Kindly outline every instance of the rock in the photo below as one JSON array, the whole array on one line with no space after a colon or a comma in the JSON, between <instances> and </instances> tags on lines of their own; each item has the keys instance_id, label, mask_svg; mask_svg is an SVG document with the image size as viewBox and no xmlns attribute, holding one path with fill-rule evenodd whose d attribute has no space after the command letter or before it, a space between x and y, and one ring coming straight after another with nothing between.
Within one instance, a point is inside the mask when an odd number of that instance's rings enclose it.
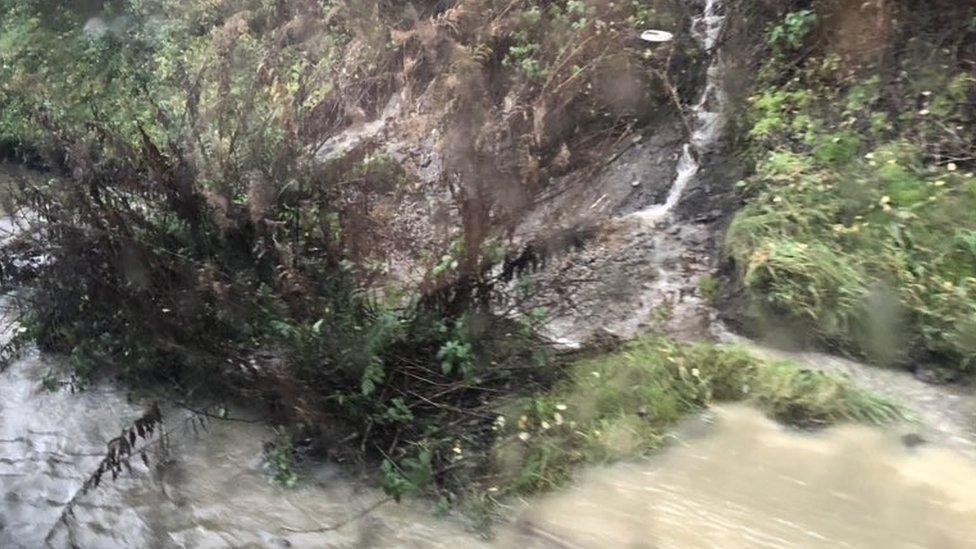
<instances>
[{"instance_id":1,"label":"rock","mask_svg":"<svg viewBox=\"0 0 976 549\"><path fill-rule=\"evenodd\" d=\"M958 370L946 366L933 364L922 364L915 367L914 376L918 379L924 382L937 385L952 383L959 380L960 374Z\"/></svg>"},{"instance_id":2,"label":"rock","mask_svg":"<svg viewBox=\"0 0 976 549\"><path fill-rule=\"evenodd\" d=\"M709 223L718 219L723 216L723 211L720 209L713 209L697 216L692 220L696 223Z\"/></svg>"},{"instance_id":3,"label":"rock","mask_svg":"<svg viewBox=\"0 0 976 549\"><path fill-rule=\"evenodd\" d=\"M618 335L605 328L601 328L592 333L584 343L583 347L588 349L609 352L616 350L622 345L623 341Z\"/></svg>"},{"instance_id":4,"label":"rock","mask_svg":"<svg viewBox=\"0 0 976 549\"><path fill-rule=\"evenodd\" d=\"M927 441L920 435L916 433L910 433L902 436L901 440L905 447L912 448L925 444Z\"/></svg>"}]
</instances>

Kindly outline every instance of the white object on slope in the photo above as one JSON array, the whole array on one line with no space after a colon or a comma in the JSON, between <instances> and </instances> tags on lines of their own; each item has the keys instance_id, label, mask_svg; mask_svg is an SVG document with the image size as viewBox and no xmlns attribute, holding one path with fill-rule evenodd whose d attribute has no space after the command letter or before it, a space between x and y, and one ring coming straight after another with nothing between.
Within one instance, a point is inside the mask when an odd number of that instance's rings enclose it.
<instances>
[{"instance_id":1,"label":"white object on slope","mask_svg":"<svg viewBox=\"0 0 976 549\"><path fill-rule=\"evenodd\" d=\"M646 42L657 43L670 42L673 38L673 34L669 32L660 30L646 30L641 33L640 38Z\"/></svg>"}]
</instances>

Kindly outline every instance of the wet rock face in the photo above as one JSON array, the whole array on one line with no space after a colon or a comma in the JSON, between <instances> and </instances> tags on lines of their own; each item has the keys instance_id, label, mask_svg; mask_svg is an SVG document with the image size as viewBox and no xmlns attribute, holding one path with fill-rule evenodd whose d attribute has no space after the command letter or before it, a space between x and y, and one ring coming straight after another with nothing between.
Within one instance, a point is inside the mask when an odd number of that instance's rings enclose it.
<instances>
[{"instance_id":1,"label":"wet rock face","mask_svg":"<svg viewBox=\"0 0 976 549\"><path fill-rule=\"evenodd\" d=\"M677 216L682 219L702 223L720 222L722 230L733 215L740 207L741 202L735 191L735 183L743 178L745 170L741 162L723 146L703 155L701 169L692 183L686 190L682 199L676 207Z\"/></svg>"},{"instance_id":2,"label":"wet rock face","mask_svg":"<svg viewBox=\"0 0 976 549\"><path fill-rule=\"evenodd\" d=\"M523 281L533 289L531 297L520 304L522 310L545 309L550 318L549 333L559 344L592 346L606 339L628 339L648 330L663 331L686 340L707 337L713 312L698 288L701 279L714 270L718 237L736 205L732 199L699 200L701 194L732 186L712 164L723 156L712 153L674 212L655 224L647 224L629 215L649 206L666 202L686 136L680 120L674 119L641 139L634 139L631 146L590 179L578 181L566 179L555 183L565 186L554 193L554 198L530 213L517 232L524 238L535 237L531 245L559 232L561 227L583 224L591 232L580 247L566 247L548 255L540 265L534 265Z\"/></svg>"},{"instance_id":3,"label":"wet rock face","mask_svg":"<svg viewBox=\"0 0 976 549\"><path fill-rule=\"evenodd\" d=\"M569 227L596 222L629 214L647 205L663 201L667 194L672 180L684 137L684 130L679 117L663 119L658 125L630 137L629 146L590 175L577 173L554 179L535 208L527 212L514 232L517 243L545 237L546 233Z\"/></svg>"},{"instance_id":4,"label":"wet rock face","mask_svg":"<svg viewBox=\"0 0 976 549\"><path fill-rule=\"evenodd\" d=\"M662 331L687 339L707 337L712 314L707 302L697 289L698 281L712 269L710 251L713 234L710 227L697 224L643 227L632 220L614 220L603 225L601 234L582 251L564 255L528 279L537 292L524 305L527 309L544 308L549 313L551 334L556 340L590 343L605 337L628 339L648 330Z\"/></svg>"},{"instance_id":5,"label":"wet rock face","mask_svg":"<svg viewBox=\"0 0 976 549\"><path fill-rule=\"evenodd\" d=\"M706 0L699 15L692 17L691 33L709 59L698 98L690 100L684 115L654 127L645 138L634 139L632 147L609 160L592 179L575 186L566 182L558 197L535 212L521 227L524 234L586 221L598 227L596 239L582 251L569 254L530 278L535 292L522 306L550 312L550 333L556 341L575 347L603 332L629 339L651 329L683 339L698 339L709 336L714 313L700 287L715 269L719 236L736 206L732 192L737 163L717 146L725 126L725 63L717 41L725 22L723 4L717 0Z\"/></svg>"},{"instance_id":6,"label":"wet rock face","mask_svg":"<svg viewBox=\"0 0 976 549\"><path fill-rule=\"evenodd\" d=\"M586 241L582 250L570 250L549 260L543 269L527 278L535 294L522 305L527 310L540 307L549 311L551 335L558 341L588 342L607 334L620 338L630 338L649 330L661 331L683 339L697 339L710 336L710 325L715 316L708 298L699 288L701 281L716 270L721 233L738 204L733 197L730 164L719 153L711 154L673 213L655 224L648 225L628 215L649 205L663 203L673 176L680 140L666 140L667 146L661 147L663 134L615 159L593 181L595 190L606 190L601 195L607 203L593 208L589 216L604 216L594 222L595 235ZM649 184L634 187L629 182L642 173ZM560 207L562 213L574 210L564 202Z\"/></svg>"}]
</instances>

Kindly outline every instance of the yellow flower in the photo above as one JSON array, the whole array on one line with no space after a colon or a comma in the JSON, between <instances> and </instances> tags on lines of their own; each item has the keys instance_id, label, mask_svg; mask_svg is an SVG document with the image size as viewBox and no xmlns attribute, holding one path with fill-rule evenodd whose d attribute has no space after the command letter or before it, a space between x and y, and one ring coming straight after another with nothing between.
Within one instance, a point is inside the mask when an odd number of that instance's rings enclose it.
<instances>
[{"instance_id":1,"label":"yellow flower","mask_svg":"<svg viewBox=\"0 0 976 549\"><path fill-rule=\"evenodd\" d=\"M763 249L756 249L752 254L749 262L751 266L756 266L764 264L768 260L769 256L768 252Z\"/></svg>"}]
</instances>

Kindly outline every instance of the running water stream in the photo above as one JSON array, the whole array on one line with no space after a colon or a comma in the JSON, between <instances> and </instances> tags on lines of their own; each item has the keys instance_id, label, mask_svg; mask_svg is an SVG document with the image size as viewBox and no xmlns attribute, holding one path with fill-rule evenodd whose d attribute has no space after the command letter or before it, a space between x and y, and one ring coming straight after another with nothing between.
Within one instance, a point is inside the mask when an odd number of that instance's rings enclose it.
<instances>
[{"instance_id":1,"label":"running water stream","mask_svg":"<svg viewBox=\"0 0 976 549\"><path fill-rule=\"evenodd\" d=\"M976 466L972 460L950 449L926 445L908 447L896 428L888 431L850 424L814 434L788 429L768 419L754 409L736 406L717 408L677 429L672 448L650 461L591 469L572 487L539 500L523 514L519 529L504 541L508 546L598 548L610 547L699 548L772 548L795 547L838 548L967 548L976 546Z\"/></svg>"},{"instance_id":2,"label":"running water stream","mask_svg":"<svg viewBox=\"0 0 976 549\"><path fill-rule=\"evenodd\" d=\"M723 113L726 97L722 84L724 73L724 64L719 46L725 23L724 6L720 0L706 0L703 12L692 20L691 33L703 50L711 58L706 73L706 81L698 101L691 108L689 141L685 143L676 167L676 174L666 199L663 203L650 206L632 214L646 224L653 225L664 219L680 201L687 186L696 176L701 168L700 161L701 155L709 150L719 139L724 126Z\"/></svg>"},{"instance_id":3,"label":"running water stream","mask_svg":"<svg viewBox=\"0 0 976 549\"><path fill-rule=\"evenodd\" d=\"M231 421L213 421L205 430L187 429L192 413L174 407L163 411L169 443L165 451L152 445L148 468L137 457L117 480L107 479L86 494L80 489L104 455L106 443L145 411L148 402L130 401L125 390L106 381L80 392L46 390L42 381L48 374L63 375L64 366L59 359L32 351L0 375L0 546L4 548L72 547L102 549L141 547L170 548L229 547L476 547L483 544L457 521L438 519L428 505L418 502L395 505L367 481L334 464L317 464L302 470L302 482L292 490L275 485L265 465L263 444L275 438L272 428L241 410L231 411Z\"/></svg>"},{"instance_id":4,"label":"running water stream","mask_svg":"<svg viewBox=\"0 0 976 549\"><path fill-rule=\"evenodd\" d=\"M456 519L438 518L426 502L385 503L363 514L384 496L340 466L320 463L303 471L303 479L293 490L276 486L263 466L262 443L274 437L269 426L243 421L213 422L205 435L179 429L187 414L171 409L167 413L172 445L165 456L154 455L148 469L136 459L132 471L85 494L78 490L99 461L105 441L142 412L146 403L130 402L122 389L105 382L80 393L45 390L41 379L63 368L58 358L30 352L0 377L0 548L68 547L101 548L148 547L175 548L218 547L622 547L972 547L976 542L976 466L970 457L938 443L916 445L915 425L881 429L848 425L812 434L788 429L745 407L718 408L688 422L672 436L671 448L651 461L590 469L569 488L523 505L514 524L500 526L496 541L485 542ZM234 411L232 417L245 421L248 416Z\"/></svg>"},{"instance_id":5,"label":"running water stream","mask_svg":"<svg viewBox=\"0 0 976 549\"><path fill-rule=\"evenodd\" d=\"M82 392L45 389L44 378L64 376L62 359L31 351L0 375L0 548L89 547L481 547L780 547L969 547L976 546L976 473L972 453L976 399L971 388L926 386L905 372L881 370L819 354L786 354L754 346L756 352L801 360L813 367L850 375L856 382L893 397L917 413L921 423L881 429L848 425L812 434L789 430L744 407L721 408L692 419L676 431L669 449L651 461L591 469L570 488L524 504L512 524L500 526L496 541L487 544L456 518L436 518L428 502L382 503L385 496L346 469L332 464L310 465L294 490L275 486L264 464L262 444L274 437L273 430L241 410L231 413L237 421L214 421L206 434L183 430L188 412L178 409L166 410L172 446L145 466L136 459L132 471L85 494L79 489L100 461L105 443L143 412L148 403L130 399L125 390L106 380ZM699 173L701 156L716 144L722 130L723 66L719 45L724 21L721 2L707 0L703 14L693 20L693 34L711 58L702 95L690 110L691 136L684 146L667 199L632 216L649 228L666 219ZM1 322L6 337L16 325L7 319Z\"/></svg>"}]
</instances>

